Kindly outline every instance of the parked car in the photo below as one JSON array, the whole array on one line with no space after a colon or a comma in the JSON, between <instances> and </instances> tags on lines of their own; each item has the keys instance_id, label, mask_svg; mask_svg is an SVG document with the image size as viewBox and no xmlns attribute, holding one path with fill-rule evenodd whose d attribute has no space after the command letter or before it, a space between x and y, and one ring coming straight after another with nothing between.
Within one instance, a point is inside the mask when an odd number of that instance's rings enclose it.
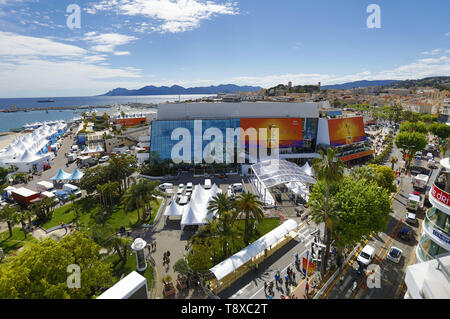
<instances>
[{"instance_id":1,"label":"parked car","mask_svg":"<svg viewBox=\"0 0 450 319\"><path fill-rule=\"evenodd\" d=\"M186 191L188 192L192 192L193 188L193 186L192 182L188 182L186 186Z\"/></svg>"},{"instance_id":2,"label":"parked car","mask_svg":"<svg viewBox=\"0 0 450 319\"><path fill-rule=\"evenodd\" d=\"M99 163L103 163L109 161L110 159L111 158L107 155L104 156L99 159Z\"/></svg>"},{"instance_id":3,"label":"parked car","mask_svg":"<svg viewBox=\"0 0 450 319\"><path fill-rule=\"evenodd\" d=\"M362 250L359 255L358 254L357 261L361 264L362 264L366 266L370 264L373 259L375 255L375 248L369 245L366 245Z\"/></svg>"},{"instance_id":4,"label":"parked car","mask_svg":"<svg viewBox=\"0 0 450 319\"><path fill-rule=\"evenodd\" d=\"M233 190L236 192L242 191L243 187L242 183L236 183L232 185Z\"/></svg>"},{"instance_id":5,"label":"parked car","mask_svg":"<svg viewBox=\"0 0 450 319\"><path fill-rule=\"evenodd\" d=\"M415 226L417 223L416 214L409 212L407 212L406 215L406 219L405 221L409 224Z\"/></svg>"},{"instance_id":6,"label":"parked car","mask_svg":"<svg viewBox=\"0 0 450 319\"><path fill-rule=\"evenodd\" d=\"M173 189L173 184L169 183L162 183L164 184L160 184L159 187L162 190Z\"/></svg>"},{"instance_id":7,"label":"parked car","mask_svg":"<svg viewBox=\"0 0 450 319\"><path fill-rule=\"evenodd\" d=\"M180 190L184 191L184 187L185 188L184 184L179 184L178 186L178 190L182 189Z\"/></svg>"},{"instance_id":8,"label":"parked car","mask_svg":"<svg viewBox=\"0 0 450 319\"><path fill-rule=\"evenodd\" d=\"M387 259L395 263L399 263L400 260L403 252L402 250L396 247L391 247L387 255Z\"/></svg>"},{"instance_id":9,"label":"parked car","mask_svg":"<svg viewBox=\"0 0 450 319\"><path fill-rule=\"evenodd\" d=\"M411 228L407 227L403 227L400 231L399 233L399 237L404 240L406 241L410 241L412 236L412 232Z\"/></svg>"}]
</instances>

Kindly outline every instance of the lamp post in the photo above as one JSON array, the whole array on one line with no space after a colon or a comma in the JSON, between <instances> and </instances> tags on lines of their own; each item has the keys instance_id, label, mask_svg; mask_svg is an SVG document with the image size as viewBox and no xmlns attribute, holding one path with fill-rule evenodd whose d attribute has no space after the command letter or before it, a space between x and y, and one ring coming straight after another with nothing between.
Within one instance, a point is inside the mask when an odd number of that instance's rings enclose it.
<instances>
[{"instance_id":1,"label":"lamp post","mask_svg":"<svg viewBox=\"0 0 450 319\"><path fill-rule=\"evenodd\" d=\"M147 267L147 262L146 264L144 249L147 245L146 241L141 238L136 238L132 245L131 246L132 250L135 251L136 255L137 265L137 271L141 272L145 271Z\"/></svg>"}]
</instances>

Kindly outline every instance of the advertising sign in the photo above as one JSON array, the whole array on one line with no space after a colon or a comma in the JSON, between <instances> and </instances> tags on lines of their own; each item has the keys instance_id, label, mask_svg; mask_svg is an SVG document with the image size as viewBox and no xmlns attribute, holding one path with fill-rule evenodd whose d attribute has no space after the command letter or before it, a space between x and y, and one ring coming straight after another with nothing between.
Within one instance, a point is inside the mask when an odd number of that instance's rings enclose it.
<instances>
[{"instance_id":1,"label":"advertising sign","mask_svg":"<svg viewBox=\"0 0 450 319\"><path fill-rule=\"evenodd\" d=\"M296 147L303 147L303 122L301 118L277 118L273 119L267 118L248 118L246 119L240 119L240 123L241 127L244 132L250 128L255 128L259 135L259 129L266 129L267 135L267 139L264 140L258 137L257 142L250 143L244 134L241 135L241 143L242 147L250 148L251 147L270 147L271 133L271 128L277 128L279 136L279 148Z\"/></svg>"},{"instance_id":2,"label":"advertising sign","mask_svg":"<svg viewBox=\"0 0 450 319\"><path fill-rule=\"evenodd\" d=\"M330 141L331 146L337 146L351 144L356 142L360 142L366 140L365 132L364 127L363 117L350 117L352 118L333 119L329 119L328 122Z\"/></svg>"},{"instance_id":3,"label":"advertising sign","mask_svg":"<svg viewBox=\"0 0 450 319\"><path fill-rule=\"evenodd\" d=\"M447 206L450 206L450 194L449 194L433 185L430 192L433 197L434 198L443 204Z\"/></svg>"},{"instance_id":4,"label":"advertising sign","mask_svg":"<svg viewBox=\"0 0 450 319\"><path fill-rule=\"evenodd\" d=\"M315 265L314 263L310 261L309 264L308 272L308 276L312 275L314 273L314 269ZM307 260L304 256L302 259L302 270L304 274L306 274L307 264Z\"/></svg>"}]
</instances>

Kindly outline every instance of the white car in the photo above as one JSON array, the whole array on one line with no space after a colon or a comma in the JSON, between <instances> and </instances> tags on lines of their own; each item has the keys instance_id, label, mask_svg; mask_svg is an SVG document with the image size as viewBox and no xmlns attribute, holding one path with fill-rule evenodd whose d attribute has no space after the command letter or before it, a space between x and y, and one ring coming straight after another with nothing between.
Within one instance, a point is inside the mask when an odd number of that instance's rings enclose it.
<instances>
[{"instance_id":1,"label":"white car","mask_svg":"<svg viewBox=\"0 0 450 319\"><path fill-rule=\"evenodd\" d=\"M164 183L160 185L159 184L159 188L162 190L173 189L173 184L169 183Z\"/></svg>"},{"instance_id":2,"label":"white car","mask_svg":"<svg viewBox=\"0 0 450 319\"><path fill-rule=\"evenodd\" d=\"M375 255L375 248L369 245L366 245L360 253L357 258L357 261L362 264L367 266L368 265L370 264Z\"/></svg>"},{"instance_id":3,"label":"white car","mask_svg":"<svg viewBox=\"0 0 450 319\"><path fill-rule=\"evenodd\" d=\"M103 163L109 161L110 159L111 158L107 155L105 156L104 156L99 159L99 163Z\"/></svg>"},{"instance_id":4,"label":"white car","mask_svg":"<svg viewBox=\"0 0 450 319\"><path fill-rule=\"evenodd\" d=\"M236 183L232 185L233 190L236 191L242 191L243 186L242 183Z\"/></svg>"},{"instance_id":5,"label":"white car","mask_svg":"<svg viewBox=\"0 0 450 319\"><path fill-rule=\"evenodd\" d=\"M192 192L193 188L193 186L192 182L188 182L186 187L186 191L188 192Z\"/></svg>"},{"instance_id":6,"label":"white car","mask_svg":"<svg viewBox=\"0 0 450 319\"><path fill-rule=\"evenodd\" d=\"M184 184L179 184L178 187L179 191L181 189L183 192L184 188Z\"/></svg>"},{"instance_id":7,"label":"white car","mask_svg":"<svg viewBox=\"0 0 450 319\"><path fill-rule=\"evenodd\" d=\"M387 259L395 263L399 263L400 260L403 252L402 250L396 247L391 247L387 255Z\"/></svg>"}]
</instances>

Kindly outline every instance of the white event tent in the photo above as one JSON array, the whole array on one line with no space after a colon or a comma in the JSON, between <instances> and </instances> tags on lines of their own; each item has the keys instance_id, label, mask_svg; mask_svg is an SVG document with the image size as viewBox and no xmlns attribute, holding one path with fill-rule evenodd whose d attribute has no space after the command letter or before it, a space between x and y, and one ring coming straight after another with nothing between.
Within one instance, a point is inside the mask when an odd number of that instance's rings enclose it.
<instances>
[{"instance_id":1,"label":"white event tent","mask_svg":"<svg viewBox=\"0 0 450 319\"><path fill-rule=\"evenodd\" d=\"M189 204L183 207L183 213L181 221L181 229L183 230L185 226L190 225L202 225L207 223L208 219L212 219L214 212L209 212L208 209L209 202L213 196L217 195L220 191L220 190L215 183L209 190L204 189L201 185L196 186L192 194Z\"/></svg>"}]
</instances>

